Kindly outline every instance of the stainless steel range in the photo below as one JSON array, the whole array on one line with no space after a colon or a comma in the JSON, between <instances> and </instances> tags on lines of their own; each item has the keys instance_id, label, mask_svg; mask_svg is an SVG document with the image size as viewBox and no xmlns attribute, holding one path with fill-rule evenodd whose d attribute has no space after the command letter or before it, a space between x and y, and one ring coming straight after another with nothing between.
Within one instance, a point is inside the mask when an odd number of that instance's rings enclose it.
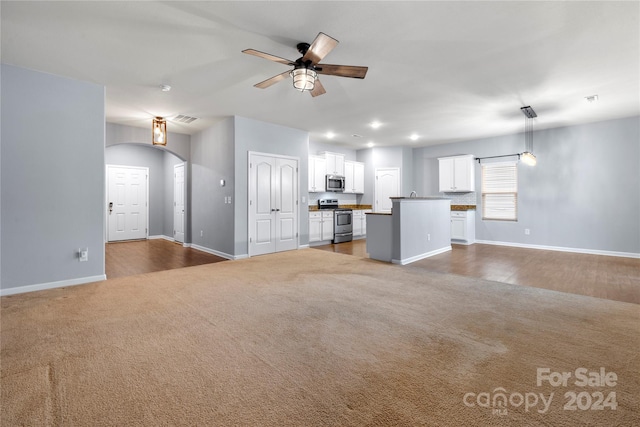
<instances>
[{"instance_id":1,"label":"stainless steel range","mask_svg":"<svg viewBox=\"0 0 640 427\"><path fill-rule=\"evenodd\" d=\"M329 209L334 211L334 236L333 243L339 243L352 241L353 237L353 233L352 210L345 208L339 208L339 204L337 199L320 199L318 202L318 208L321 210Z\"/></svg>"}]
</instances>

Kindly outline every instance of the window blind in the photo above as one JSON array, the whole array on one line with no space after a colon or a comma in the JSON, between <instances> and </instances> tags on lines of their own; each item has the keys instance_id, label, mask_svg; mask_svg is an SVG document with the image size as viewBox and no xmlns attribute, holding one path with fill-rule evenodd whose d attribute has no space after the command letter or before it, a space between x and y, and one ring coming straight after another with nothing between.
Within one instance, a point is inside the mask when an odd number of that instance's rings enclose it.
<instances>
[{"instance_id":1,"label":"window blind","mask_svg":"<svg viewBox=\"0 0 640 427\"><path fill-rule=\"evenodd\" d=\"M517 221L517 164L514 162L501 162L499 163L490 163L482 165L482 214L484 220L494 220Z\"/></svg>"}]
</instances>

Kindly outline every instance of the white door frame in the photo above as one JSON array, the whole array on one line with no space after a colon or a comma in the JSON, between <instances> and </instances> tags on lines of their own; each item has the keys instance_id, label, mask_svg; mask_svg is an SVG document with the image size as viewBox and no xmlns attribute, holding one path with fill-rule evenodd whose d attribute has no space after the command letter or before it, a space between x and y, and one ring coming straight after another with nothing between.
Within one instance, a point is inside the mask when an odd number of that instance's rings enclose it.
<instances>
[{"instance_id":1,"label":"white door frame","mask_svg":"<svg viewBox=\"0 0 640 427\"><path fill-rule=\"evenodd\" d=\"M300 157L282 155L278 154L252 151L248 151L247 160L247 246L248 244L247 251L249 257L252 257L252 246L250 241L251 235L252 224L251 195L251 161L253 155L266 156L277 158L292 160L295 160L297 165L297 174L296 172L297 180L296 205L297 209L296 216L296 232L297 248L300 249L300 202L299 204L300 196L300 174L299 170L300 166Z\"/></svg>"},{"instance_id":2,"label":"white door frame","mask_svg":"<svg viewBox=\"0 0 640 427\"><path fill-rule=\"evenodd\" d=\"M378 185L378 173L386 171L396 171L398 179L397 184L397 196L401 196L401 179L400 168L396 167L387 167L385 168L376 168L374 171L374 203L373 207L375 212L383 212L378 210L378 190L379 192Z\"/></svg>"},{"instance_id":3,"label":"white door frame","mask_svg":"<svg viewBox=\"0 0 640 427\"><path fill-rule=\"evenodd\" d=\"M187 177L186 173L187 171L186 166L186 162L182 162L174 165L174 178L173 182L174 192L174 199L172 207L173 215L173 223L174 235L173 240L179 242L185 245L186 228L187 206L187 186L186 188ZM183 176L182 201L183 205L182 226L182 240L176 240L176 217L175 213L176 207L176 177L177 179L176 170L179 168L183 168Z\"/></svg>"},{"instance_id":4,"label":"white door frame","mask_svg":"<svg viewBox=\"0 0 640 427\"><path fill-rule=\"evenodd\" d=\"M105 164L105 210L106 214L105 229L105 242L109 242L109 217L110 219L109 210L109 168L119 168L140 169L145 171L146 177L146 198L145 202L146 208L145 212L146 216L146 226L145 239L148 239L149 233L149 167L133 166L123 165Z\"/></svg>"}]
</instances>

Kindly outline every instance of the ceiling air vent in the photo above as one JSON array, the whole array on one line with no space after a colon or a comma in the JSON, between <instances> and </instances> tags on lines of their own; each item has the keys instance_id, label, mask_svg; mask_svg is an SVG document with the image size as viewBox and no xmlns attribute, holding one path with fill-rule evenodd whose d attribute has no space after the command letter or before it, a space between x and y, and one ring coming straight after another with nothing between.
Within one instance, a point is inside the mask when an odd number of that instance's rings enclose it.
<instances>
[{"instance_id":1,"label":"ceiling air vent","mask_svg":"<svg viewBox=\"0 0 640 427\"><path fill-rule=\"evenodd\" d=\"M189 116L183 115L178 115L172 119L172 121L177 122L188 124L192 123L193 121L197 120L197 118Z\"/></svg>"}]
</instances>

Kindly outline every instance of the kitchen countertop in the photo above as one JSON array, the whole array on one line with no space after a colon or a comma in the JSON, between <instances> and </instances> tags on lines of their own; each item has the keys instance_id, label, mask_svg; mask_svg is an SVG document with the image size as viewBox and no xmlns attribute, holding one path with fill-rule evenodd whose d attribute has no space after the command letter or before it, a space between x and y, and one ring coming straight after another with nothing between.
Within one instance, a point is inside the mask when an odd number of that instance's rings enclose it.
<instances>
[{"instance_id":1,"label":"kitchen countertop","mask_svg":"<svg viewBox=\"0 0 640 427\"><path fill-rule=\"evenodd\" d=\"M476 205L451 205L451 211L463 211L474 210L476 209Z\"/></svg>"},{"instance_id":2,"label":"kitchen countertop","mask_svg":"<svg viewBox=\"0 0 640 427\"><path fill-rule=\"evenodd\" d=\"M391 200L449 200L448 198L442 197L433 196L431 197L390 197Z\"/></svg>"},{"instance_id":3,"label":"kitchen countertop","mask_svg":"<svg viewBox=\"0 0 640 427\"><path fill-rule=\"evenodd\" d=\"M345 205L339 204L339 208L343 209L364 210L372 209L372 205L368 205L348 204L343 204ZM309 207L309 211L316 211L320 210L317 205L310 205Z\"/></svg>"},{"instance_id":4,"label":"kitchen countertop","mask_svg":"<svg viewBox=\"0 0 640 427\"><path fill-rule=\"evenodd\" d=\"M365 214L368 215L386 215L390 216L393 214L390 212L369 212Z\"/></svg>"}]
</instances>

